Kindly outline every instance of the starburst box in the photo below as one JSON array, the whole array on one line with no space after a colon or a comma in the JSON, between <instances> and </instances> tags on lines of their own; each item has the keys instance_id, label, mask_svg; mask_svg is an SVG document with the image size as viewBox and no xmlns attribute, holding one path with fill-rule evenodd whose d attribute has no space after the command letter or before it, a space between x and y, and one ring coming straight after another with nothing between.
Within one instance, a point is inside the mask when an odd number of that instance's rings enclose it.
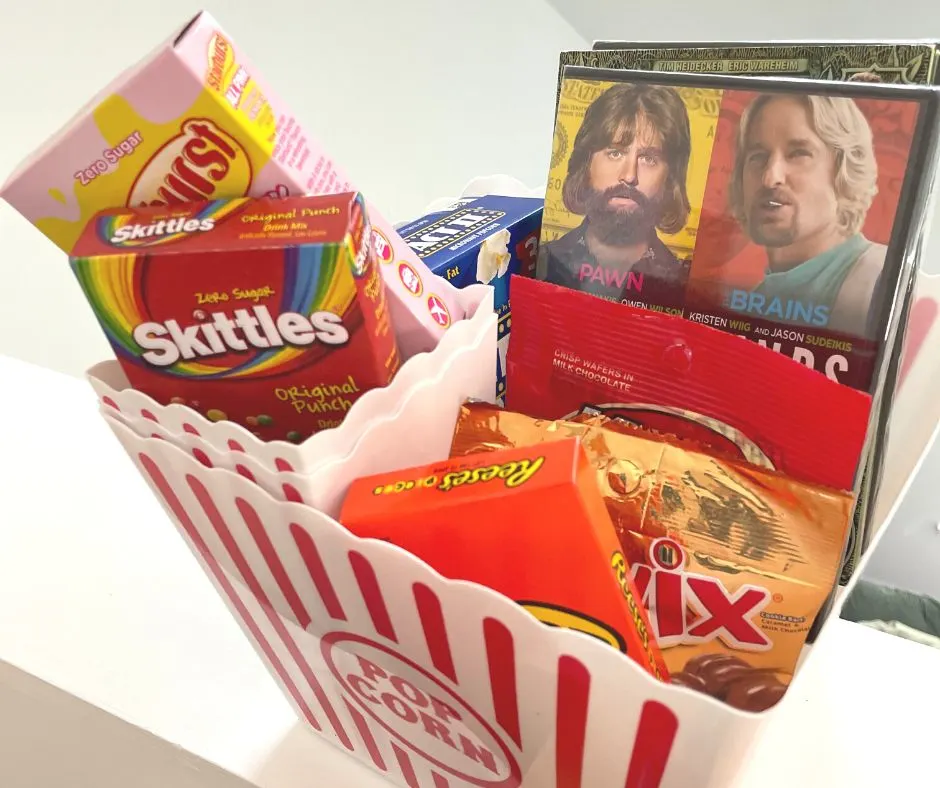
<instances>
[{"instance_id":1,"label":"starburst box","mask_svg":"<svg viewBox=\"0 0 940 788\"><path fill-rule=\"evenodd\" d=\"M250 428L261 439L299 442L316 431L338 426L358 398L369 389L386 385L398 370L400 360L384 285L368 241L370 228L361 196L349 193L329 196L191 203L174 208L156 207L106 211L93 218L76 246L71 265L131 384L161 404L186 403L213 421L230 419Z\"/></svg>"},{"instance_id":2,"label":"starburst box","mask_svg":"<svg viewBox=\"0 0 940 788\"><path fill-rule=\"evenodd\" d=\"M0 188L1 196L64 251L71 253L89 219L100 210L125 206L175 206L185 202L227 198L339 193L357 190L339 165L325 152L211 16L203 11L163 44L92 98L70 122L26 159ZM434 349L446 329L465 316L465 297L445 280L435 277L374 207L369 205L373 244L389 294L390 308L404 357Z\"/></svg>"}]
</instances>

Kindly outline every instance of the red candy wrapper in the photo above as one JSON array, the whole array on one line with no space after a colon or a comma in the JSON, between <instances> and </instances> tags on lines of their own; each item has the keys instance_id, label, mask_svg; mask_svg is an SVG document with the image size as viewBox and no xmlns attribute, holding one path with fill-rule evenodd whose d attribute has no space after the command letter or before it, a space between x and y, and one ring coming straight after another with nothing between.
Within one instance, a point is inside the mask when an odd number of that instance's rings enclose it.
<instances>
[{"instance_id":1,"label":"red candy wrapper","mask_svg":"<svg viewBox=\"0 0 940 788\"><path fill-rule=\"evenodd\" d=\"M797 480L843 490L852 490L869 423L871 396L840 385L786 357L744 339L675 316L608 301L540 281L514 276L511 283L513 303L513 332L507 360L507 409L550 420L572 418L588 402L606 414L695 442L722 456L740 458Z\"/></svg>"}]
</instances>

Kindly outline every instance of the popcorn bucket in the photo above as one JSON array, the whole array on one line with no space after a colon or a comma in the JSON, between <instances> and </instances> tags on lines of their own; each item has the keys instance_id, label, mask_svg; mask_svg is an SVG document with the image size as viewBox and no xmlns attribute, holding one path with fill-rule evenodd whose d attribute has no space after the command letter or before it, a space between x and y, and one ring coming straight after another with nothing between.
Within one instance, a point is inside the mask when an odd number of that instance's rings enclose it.
<instances>
[{"instance_id":1,"label":"popcorn bucket","mask_svg":"<svg viewBox=\"0 0 940 788\"><path fill-rule=\"evenodd\" d=\"M176 525L299 716L316 733L385 776L394 785L421 788L721 788L732 785L765 723L794 701L792 691L773 709L760 715L743 712L685 688L657 682L623 654L589 635L544 625L506 597L477 584L446 579L412 555L385 542L355 538L334 519L346 489L356 477L445 459L460 402L467 397L494 399L496 323L488 287L467 289L478 306L472 317L452 329L434 352L408 360L388 389L361 397L342 426L299 446L261 443L235 426L196 421L194 413L178 406L163 407L124 386L112 364L100 365L89 372L109 425ZM901 403L939 333L931 320L897 401ZM890 441L886 466L909 474L911 449Z\"/></svg>"},{"instance_id":2,"label":"popcorn bucket","mask_svg":"<svg viewBox=\"0 0 940 788\"><path fill-rule=\"evenodd\" d=\"M355 538L328 515L306 506L276 500L259 486L231 470L207 467L170 441L140 436L119 420L108 419L112 429L164 505L297 712L313 730L403 786L437 788L539 786L643 788L729 785L763 717L739 712L705 696L654 681L623 654L587 635L542 625L507 598L476 584L446 580L409 554L386 543ZM415 441L400 443L390 463L405 466L423 461ZM409 426L420 430L420 414Z\"/></svg>"}]
</instances>

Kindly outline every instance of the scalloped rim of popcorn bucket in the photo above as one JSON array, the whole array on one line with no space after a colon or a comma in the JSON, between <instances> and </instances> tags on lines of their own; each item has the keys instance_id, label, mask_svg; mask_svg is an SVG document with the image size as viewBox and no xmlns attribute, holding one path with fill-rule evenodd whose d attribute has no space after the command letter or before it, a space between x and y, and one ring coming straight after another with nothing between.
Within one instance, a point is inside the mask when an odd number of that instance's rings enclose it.
<instances>
[{"instance_id":1,"label":"scalloped rim of popcorn bucket","mask_svg":"<svg viewBox=\"0 0 940 788\"><path fill-rule=\"evenodd\" d=\"M142 438L166 440L182 449L207 467L227 469L256 483L276 499L303 503L330 514L337 514L351 480L362 476L396 470L401 466L387 447L410 443L412 464L427 464L447 456L453 428L461 405L468 398L491 399L495 389L495 368L492 349L496 342L496 316L491 314L466 335L466 344L455 347L440 347L435 350L437 373L425 379L413 380L410 387L396 386L391 410L359 419L360 429L346 455L322 455L314 471L302 472L274 470L247 450L220 449L198 435L186 432L176 433L155 421L128 417L125 412L102 403L98 411L107 419L123 424ZM371 403L364 398L353 406L365 409Z\"/></svg>"},{"instance_id":2,"label":"scalloped rim of popcorn bucket","mask_svg":"<svg viewBox=\"0 0 940 788\"><path fill-rule=\"evenodd\" d=\"M404 392L418 381L435 379L451 357L465 348L481 348L491 334L495 344L496 318L494 311L492 287L476 285L463 289L463 302L469 316L451 327L433 351L416 355L406 360L390 385L365 392L354 404L339 427L319 432L297 445L282 441L263 442L247 429L231 421L212 422L186 405L179 404L161 405L150 397L130 387L118 361L106 361L93 366L86 374L101 403L121 412L124 421L132 424L142 433L155 422L173 435L195 435L220 452L236 451L250 454L272 471L290 471L309 474L317 472L324 463L351 454L358 439L369 430L372 421L394 419ZM478 391L475 396L492 401L495 394L495 361L490 358L493 368L491 391Z\"/></svg>"}]
</instances>

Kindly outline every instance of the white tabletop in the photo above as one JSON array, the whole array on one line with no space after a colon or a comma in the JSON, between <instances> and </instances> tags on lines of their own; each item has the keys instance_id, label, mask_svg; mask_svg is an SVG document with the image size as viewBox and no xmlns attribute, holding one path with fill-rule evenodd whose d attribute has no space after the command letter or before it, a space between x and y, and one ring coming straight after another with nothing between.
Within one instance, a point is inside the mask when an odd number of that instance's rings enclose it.
<instances>
[{"instance_id":1,"label":"white tabletop","mask_svg":"<svg viewBox=\"0 0 940 788\"><path fill-rule=\"evenodd\" d=\"M91 389L82 381L0 356L0 519L0 661L0 712L0 784L25 788L67 783L71 788L125 786L130 762L136 765L134 788L166 785L276 788L355 786L379 788L388 784L300 727L288 706L181 539L100 418ZM794 689L789 709L773 720L741 782L743 788L879 787L919 783L933 768L935 727L929 719L940 706L940 682L930 679L940 668L940 652L838 620L827 629ZM10 698L30 698L21 709L48 705L35 721L6 714ZM24 747L42 732L50 757L38 760ZM69 710L64 699L74 695L111 714L112 718L85 707ZM74 726L52 742L50 714ZM92 736L118 736L119 719L127 730L119 746ZM83 746L67 746L76 735Z\"/></svg>"}]
</instances>

